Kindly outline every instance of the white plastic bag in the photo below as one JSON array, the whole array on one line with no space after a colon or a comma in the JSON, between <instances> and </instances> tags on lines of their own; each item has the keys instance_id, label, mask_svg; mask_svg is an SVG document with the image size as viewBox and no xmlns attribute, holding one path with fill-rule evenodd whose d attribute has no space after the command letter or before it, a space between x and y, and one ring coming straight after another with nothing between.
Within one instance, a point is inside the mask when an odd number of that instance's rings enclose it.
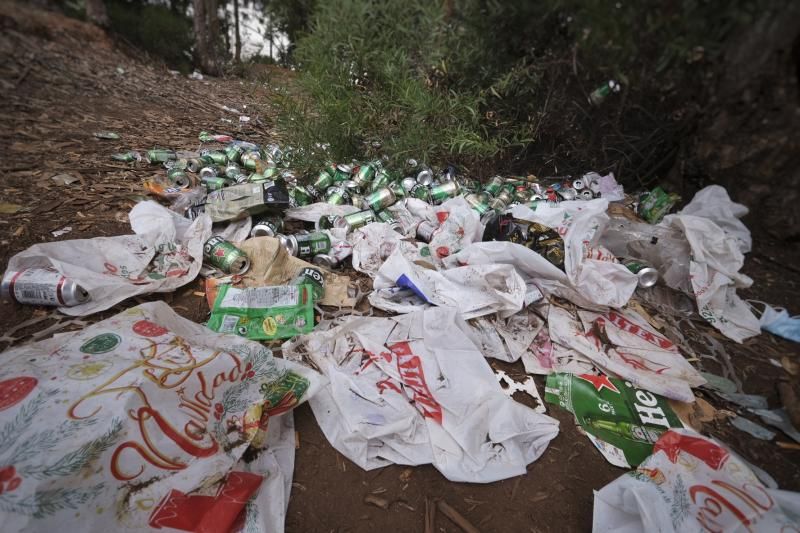
<instances>
[{"instance_id":1,"label":"white plastic bag","mask_svg":"<svg viewBox=\"0 0 800 533\"><path fill-rule=\"evenodd\" d=\"M287 209L284 214L284 218L316 223L324 216L343 216L360 211L358 207L350 205L336 205L323 202L316 203Z\"/></svg>"},{"instance_id":2,"label":"white plastic bag","mask_svg":"<svg viewBox=\"0 0 800 533\"><path fill-rule=\"evenodd\" d=\"M211 219L205 214L192 221L184 218L152 201L145 201L134 206L129 216L134 235L60 241L34 245L10 258L8 269L16 271L28 268L54 268L63 275L74 280L89 292L90 300L77 306L58 308L64 314L81 316L104 310L132 296L156 292L170 292L195 279L201 269L203 244L211 235Z\"/></svg>"},{"instance_id":3,"label":"white plastic bag","mask_svg":"<svg viewBox=\"0 0 800 533\"><path fill-rule=\"evenodd\" d=\"M654 446L653 453L635 470L619 478L595 493L593 531L634 533L651 531L691 533L709 531L796 531L800 522L800 493L784 491L765 486L747 464L720 443L690 430L672 429L663 434Z\"/></svg>"},{"instance_id":4,"label":"white plastic bag","mask_svg":"<svg viewBox=\"0 0 800 533\"><path fill-rule=\"evenodd\" d=\"M548 316L549 333L553 341L575 350L591 360L600 368L629 381L637 388L645 389L663 396L685 402L693 402L694 398L691 388L704 384L705 380L680 353L673 343L651 328L647 322L631 311L612 311L602 314L580 310L577 317L562 307L551 305Z\"/></svg>"},{"instance_id":5,"label":"white plastic bag","mask_svg":"<svg viewBox=\"0 0 800 533\"><path fill-rule=\"evenodd\" d=\"M349 238L353 246L352 251L352 263L354 269L375 278L379 269L385 260L394 252L395 248L400 248L402 255L412 261L424 259L420 253L418 243L406 239L387 224L375 222L359 229L352 233Z\"/></svg>"},{"instance_id":6,"label":"white plastic bag","mask_svg":"<svg viewBox=\"0 0 800 533\"><path fill-rule=\"evenodd\" d=\"M725 232L710 219L689 215L668 215L661 224L681 229L684 233L692 251L689 269L690 280L700 315L729 338L739 342L760 333L759 321L746 304L736 293L736 288L748 288L752 283L752 279L740 272L744 262L744 257L735 238L725 236Z\"/></svg>"},{"instance_id":7,"label":"white plastic bag","mask_svg":"<svg viewBox=\"0 0 800 533\"><path fill-rule=\"evenodd\" d=\"M230 335L220 335L177 315L163 301L140 305L84 329L5 351L0 372L0 464L5 467L0 496L0 518L4 531L141 531L149 527L167 527L189 531L229 531L242 511L257 533L282 531L294 454L291 420L279 417L315 393L325 380L317 372L292 362L276 358L260 344ZM253 498L256 503L275 502L258 508L258 516L249 516L252 507L245 505ZM248 447L259 457L254 461L242 461Z\"/></svg>"},{"instance_id":8,"label":"white plastic bag","mask_svg":"<svg viewBox=\"0 0 800 533\"><path fill-rule=\"evenodd\" d=\"M502 264L467 266L438 271L423 267L408 260L399 248L395 250L379 269L373 285L375 289L369 296L370 304L380 309L401 313L408 312L431 305L457 308L465 320L497 312L504 317L514 314L522 309L527 290L524 282L512 266ZM400 303L397 299L398 294L404 298Z\"/></svg>"},{"instance_id":9,"label":"white plastic bag","mask_svg":"<svg viewBox=\"0 0 800 533\"><path fill-rule=\"evenodd\" d=\"M638 278L624 266L616 262L601 258L612 255L594 253L598 246L599 237L608 220L606 213L608 202L602 198L589 201L567 201L554 206L541 206L534 211L522 205L513 208L512 213L515 218L536 222L557 230L564 242L565 257L564 264L567 278L573 289L594 305L620 307L626 304L638 284Z\"/></svg>"},{"instance_id":10,"label":"white plastic bag","mask_svg":"<svg viewBox=\"0 0 800 533\"><path fill-rule=\"evenodd\" d=\"M741 252L746 254L752 250L752 238L749 230L739 219L749 212L746 206L733 202L724 188L718 185L712 185L706 187L695 194L691 202L678 212L679 215L689 215L701 217L711 220L724 231L727 236L735 239Z\"/></svg>"},{"instance_id":11,"label":"white plastic bag","mask_svg":"<svg viewBox=\"0 0 800 533\"><path fill-rule=\"evenodd\" d=\"M335 448L364 469L371 469L394 463L411 465L431 463L450 480L486 483L525 473L527 464L537 459L558 431L558 422L511 399L504 394L492 370L471 339L469 330L454 308L434 308L392 318L352 318L339 327L323 332L318 331L283 344L283 352L287 357L307 360L329 378L329 384L310 403L324 434Z\"/></svg>"}]
</instances>

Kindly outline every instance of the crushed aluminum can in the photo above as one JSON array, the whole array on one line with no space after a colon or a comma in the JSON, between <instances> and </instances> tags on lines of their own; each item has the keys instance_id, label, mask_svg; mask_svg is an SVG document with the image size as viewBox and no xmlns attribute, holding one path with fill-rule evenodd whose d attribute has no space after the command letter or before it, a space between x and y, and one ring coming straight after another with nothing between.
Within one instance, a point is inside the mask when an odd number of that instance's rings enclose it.
<instances>
[{"instance_id":1,"label":"crushed aluminum can","mask_svg":"<svg viewBox=\"0 0 800 533\"><path fill-rule=\"evenodd\" d=\"M318 231L326 229L330 229L333 228L337 218L341 218L337 215L323 215L315 224L315 229Z\"/></svg>"},{"instance_id":2,"label":"crushed aluminum can","mask_svg":"<svg viewBox=\"0 0 800 533\"><path fill-rule=\"evenodd\" d=\"M558 190L558 194L565 200L569 201L570 200L576 200L578 193L574 188L570 187L566 187Z\"/></svg>"},{"instance_id":3,"label":"crushed aluminum can","mask_svg":"<svg viewBox=\"0 0 800 533\"><path fill-rule=\"evenodd\" d=\"M200 169L199 173L200 179L204 181L209 178L213 178L218 177L217 167L212 166L205 166Z\"/></svg>"},{"instance_id":4,"label":"crushed aluminum can","mask_svg":"<svg viewBox=\"0 0 800 533\"><path fill-rule=\"evenodd\" d=\"M72 307L89 301L90 297L88 291L73 280L62 275L54 269L31 268L18 271L5 271L0 286L0 296L5 300L10 300L22 304Z\"/></svg>"},{"instance_id":5,"label":"crushed aluminum can","mask_svg":"<svg viewBox=\"0 0 800 533\"><path fill-rule=\"evenodd\" d=\"M440 227L428 221L424 221L417 226L417 233L416 235L418 239L428 244L432 239L434 235Z\"/></svg>"},{"instance_id":6,"label":"crushed aluminum can","mask_svg":"<svg viewBox=\"0 0 800 533\"><path fill-rule=\"evenodd\" d=\"M171 186L183 189L189 188L192 184L192 180L183 170L177 169L171 169L167 172L167 176Z\"/></svg>"},{"instance_id":7,"label":"crushed aluminum can","mask_svg":"<svg viewBox=\"0 0 800 533\"><path fill-rule=\"evenodd\" d=\"M402 180L401 184L404 190L408 193L417 185L417 180L413 177L407 177Z\"/></svg>"},{"instance_id":8,"label":"crushed aluminum can","mask_svg":"<svg viewBox=\"0 0 800 533\"><path fill-rule=\"evenodd\" d=\"M416 182L421 185L428 187L432 186L434 180L434 176L431 170L426 168L422 170L417 174L416 178Z\"/></svg>"},{"instance_id":9,"label":"crushed aluminum can","mask_svg":"<svg viewBox=\"0 0 800 533\"><path fill-rule=\"evenodd\" d=\"M580 195L581 199L586 200L591 200L594 198L594 194L591 190L587 189L583 189L585 190L580 191Z\"/></svg>"},{"instance_id":10,"label":"crushed aluminum can","mask_svg":"<svg viewBox=\"0 0 800 533\"><path fill-rule=\"evenodd\" d=\"M639 259L628 258L622 260L622 264L638 277L638 283L640 287L647 288L654 286L657 282L659 278L658 270L648 263Z\"/></svg>"},{"instance_id":11,"label":"crushed aluminum can","mask_svg":"<svg viewBox=\"0 0 800 533\"><path fill-rule=\"evenodd\" d=\"M318 254L312 258L312 263L318 266L330 269L336 268L339 265L339 261L334 257L330 255L326 254Z\"/></svg>"},{"instance_id":12,"label":"crushed aluminum can","mask_svg":"<svg viewBox=\"0 0 800 533\"><path fill-rule=\"evenodd\" d=\"M590 94L588 99L591 104L598 107L610 94L620 92L620 84L613 80L610 80L605 83L596 89Z\"/></svg>"},{"instance_id":13,"label":"crushed aluminum can","mask_svg":"<svg viewBox=\"0 0 800 533\"><path fill-rule=\"evenodd\" d=\"M255 237L268 236L273 237L277 235L281 229L282 225L282 220L278 218L268 218L257 221L253 226L251 230L251 237Z\"/></svg>"}]
</instances>

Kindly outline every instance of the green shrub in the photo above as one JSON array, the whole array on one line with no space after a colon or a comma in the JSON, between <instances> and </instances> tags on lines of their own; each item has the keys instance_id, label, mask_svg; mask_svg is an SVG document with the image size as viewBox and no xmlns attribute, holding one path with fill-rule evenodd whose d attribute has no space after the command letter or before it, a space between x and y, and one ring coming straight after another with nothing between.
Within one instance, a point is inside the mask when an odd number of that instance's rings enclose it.
<instances>
[{"instance_id":1,"label":"green shrub","mask_svg":"<svg viewBox=\"0 0 800 533\"><path fill-rule=\"evenodd\" d=\"M441 2L425 0L330 0L316 4L308 34L298 41L293 57L300 72L300 95L285 95L280 102L283 110L278 123L284 141L303 150L305 164L312 168L328 157L338 160L376 156L372 141L382 142L381 151L397 162L410 156L433 162L452 161L479 172L525 170L562 171L572 163L577 171L589 168L623 170L644 183L668 168L686 124L673 120L671 113L688 99L702 100L702 77L731 27L759 7L753 2L716 0L679 0L672 2L614 2L606 0L464 0L455 2L452 13L446 13ZM623 91L596 109L587 102L588 93L609 79L623 81ZM330 143L330 157L314 149L316 143ZM702 61L688 62L702 51Z\"/></svg>"}]
</instances>

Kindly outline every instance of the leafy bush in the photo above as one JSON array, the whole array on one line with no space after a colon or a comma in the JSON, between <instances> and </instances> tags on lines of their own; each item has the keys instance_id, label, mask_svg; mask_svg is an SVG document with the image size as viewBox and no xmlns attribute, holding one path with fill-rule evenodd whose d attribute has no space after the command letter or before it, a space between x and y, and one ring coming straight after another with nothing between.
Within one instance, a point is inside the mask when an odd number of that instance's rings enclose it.
<instances>
[{"instance_id":1,"label":"leafy bush","mask_svg":"<svg viewBox=\"0 0 800 533\"><path fill-rule=\"evenodd\" d=\"M338 160L375 156L374 140L382 145L379 151L398 161L409 157L438 162L447 160L465 165L475 172L526 170L556 172L591 168L628 173L645 182L668 169L686 125L685 115L672 113L676 107L692 114L691 99L702 101L703 81L710 63L729 29L759 7L753 2L715 0L689 0L612 3L607 0L463 0L452 4L422 0L331 0L316 3L309 32L298 43L293 57L300 71L301 95L284 95L279 126L285 141L302 149L309 168L329 157ZM591 91L611 78L622 82L623 90L596 109L586 101ZM317 143L330 143L330 156L318 152Z\"/></svg>"}]
</instances>

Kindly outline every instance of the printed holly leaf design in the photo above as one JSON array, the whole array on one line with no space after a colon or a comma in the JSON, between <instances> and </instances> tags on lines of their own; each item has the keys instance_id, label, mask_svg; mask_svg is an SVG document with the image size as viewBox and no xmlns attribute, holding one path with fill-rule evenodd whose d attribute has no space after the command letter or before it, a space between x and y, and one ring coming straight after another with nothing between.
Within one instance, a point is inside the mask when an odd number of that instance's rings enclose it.
<instances>
[{"instance_id":1,"label":"printed holly leaf design","mask_svg":"<svg viewBox=\"0 0 800 533\"><path fill-rule=\"evenodd\" d=\"M98 459L103 452L113 446L122 433L123 425L121 419L113 419L109 428L104 434L51 462L46 461L53 455L53 449L60 444L67 442L79 433L96 424L98 419L76 420L67 420L47 429L31 431L34 418L48 400L59 390L42 391L20 408L14 418L4 424L0 430L0 464L11 466L23 484L32 480L42 480L73 475L81 471L85 466ZM0 511L41 518L65 509L76 509L95 498L104 488L104 483L88 487L76 487L41 490L23 497L17 490L19 481L14 485L9 485L0 495Z\"/></svg>"},{"instance_id":2,"label":"printed holly leaf design","mask_svg":"<svg viewBox=\"0 0 800 533\"><path fill-rule=\"evenodd\" d=\"M0 510L5 512L21 514L40 519L65 509L76 509L95 498L104 488L104 484L100 483L92 487L72 489L62 488L40 491L19 499L17 494L7 494L0 495Z\"/></svg>"}]
</instances>

